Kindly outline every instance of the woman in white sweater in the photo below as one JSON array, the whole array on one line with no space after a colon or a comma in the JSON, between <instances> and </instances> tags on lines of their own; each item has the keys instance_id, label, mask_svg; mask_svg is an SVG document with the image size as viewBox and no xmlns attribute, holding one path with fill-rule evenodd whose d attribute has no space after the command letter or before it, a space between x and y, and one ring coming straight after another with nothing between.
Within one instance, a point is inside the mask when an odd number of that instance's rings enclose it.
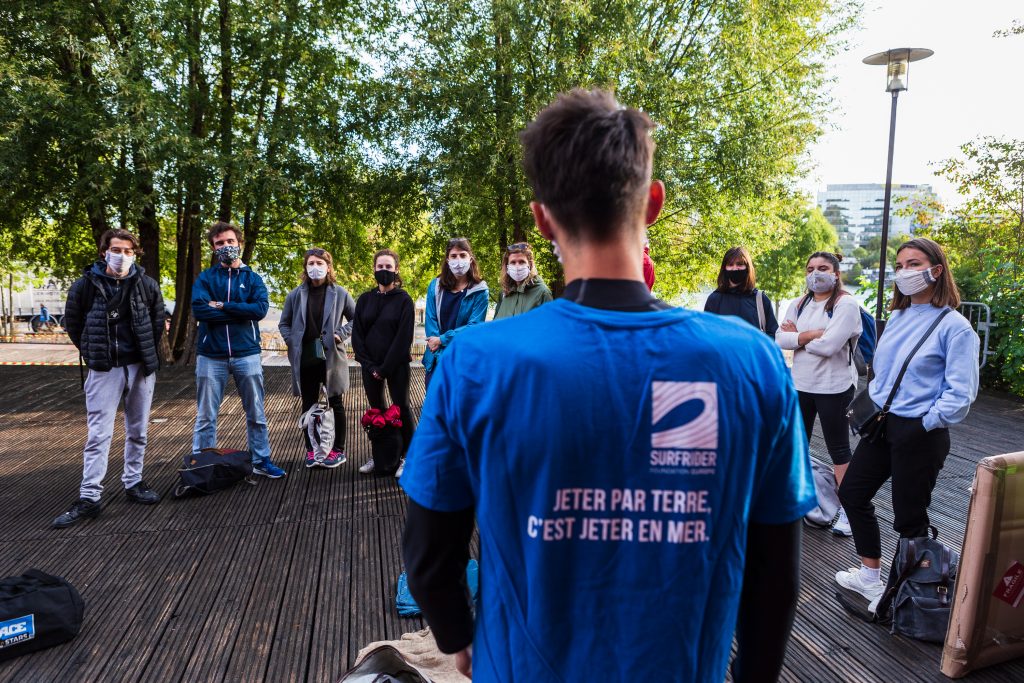
<instances>
[{"instance_id":1,"label":"woman in white sweater","mask_svg":"<svg viewBox=\"0 0 1024 683\"><path fill-rule=\"evenodd\" d=\"M862 331L859 303L842 289L840 274L840 255L828 252L815 252L806 263L807 294L791 304L775 336L780 348L794 350L792 373L806 432L809 439L816 416L820 418L825 442L834 467L837 484L841 483L852 456L846 411L854 395L858 376L853 359L853 350ZM852 533L845 512L841 507L831 530L838 535L848 536Z\"/></svg>"}]
</instances>

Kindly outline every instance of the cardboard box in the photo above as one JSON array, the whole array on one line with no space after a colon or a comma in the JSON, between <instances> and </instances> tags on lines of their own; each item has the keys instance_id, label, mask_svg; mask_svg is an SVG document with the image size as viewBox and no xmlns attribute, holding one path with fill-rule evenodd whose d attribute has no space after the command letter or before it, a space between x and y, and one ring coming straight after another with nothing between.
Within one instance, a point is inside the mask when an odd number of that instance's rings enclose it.
<instances>
[{"instance_id":1,"label":"cardboard box","mask_svg":"<svg viewBox=\"0 0 1024 683\"><path fill-rule=\"evenodd\" d=\"M981 459L978 464L973 486L964 544L954 594L954 603L941 659L941 672L952 678L959 678L974 670L1024 656L1024 451Z\"/></svg>"}]
</instances>

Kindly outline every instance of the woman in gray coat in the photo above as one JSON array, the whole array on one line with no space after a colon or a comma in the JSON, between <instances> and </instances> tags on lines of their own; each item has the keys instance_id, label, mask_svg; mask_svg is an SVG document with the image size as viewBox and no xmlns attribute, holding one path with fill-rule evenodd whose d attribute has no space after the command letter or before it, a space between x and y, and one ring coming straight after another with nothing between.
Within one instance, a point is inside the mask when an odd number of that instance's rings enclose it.
<instances>
[{"instance_id":1,"label":"woman in gray coat","mask_svg":"<svg viewBox=\"0 0 1024 683\"><path fill-rule=\"evenodd\" d=\"M293 394L301 397L303 413L318 401L321 385L325 386L335 422L335 438L333 448L325 459L317 461L308 435L304 432L306 448L306 466L337 467L346 461L345 447L346 423L342 397L349 384L349 368L343 342L351 335L356 303L349 293L336 283L331 254L324 249L315 248L305 251L302 283L288 294L278 328L286 344L293 377Z\"/></svg>"}]
</instances>

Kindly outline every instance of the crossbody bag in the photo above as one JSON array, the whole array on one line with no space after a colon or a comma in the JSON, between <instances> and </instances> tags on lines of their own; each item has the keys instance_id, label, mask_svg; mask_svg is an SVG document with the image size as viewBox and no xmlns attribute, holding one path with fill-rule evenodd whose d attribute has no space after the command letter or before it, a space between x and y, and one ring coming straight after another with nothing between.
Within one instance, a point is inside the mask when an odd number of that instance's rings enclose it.
<instances>
[{"instance_id":1,"label":"crossbody bag","mask_svg":"<svg viewBox=\"0 0 1024 683\"><path fill-rule=\"evenodd\" d=\"M897 391L913 357L938 326L943 319L952 310L946 307L933 322L912 350L905 361L883 406L879 408L870 397L870 385L858 394L851 403L847 411L847 416L852 432L872 444L884 435L886 419Z\"/></svg>"}]
</instances>

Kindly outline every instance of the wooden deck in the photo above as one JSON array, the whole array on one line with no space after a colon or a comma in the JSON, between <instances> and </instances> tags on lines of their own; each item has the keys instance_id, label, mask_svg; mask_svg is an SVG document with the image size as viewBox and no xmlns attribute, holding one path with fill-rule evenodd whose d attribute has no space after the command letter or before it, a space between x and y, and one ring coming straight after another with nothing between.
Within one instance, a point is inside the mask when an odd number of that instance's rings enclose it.
<instances>
[{"instance_id":1,"label":"wooden deck","mask_svg":"<svg viewBox=\"0 0 1024 683\"><path fill-rule=\"evenodd\" d=\"M333 681L340 677L363 645L421 628L421 621L399 617L394 607L394 583L401 570L399 543L406 502L394 479L360 476L355 470L368 456L368 444L355 425L365 406L361 390L350 391L345 400L349 424L349 463L337 470L305 469L297 429L298 401L290 396L288 370L266 367L267 405L274 459L290 472L286 479L239 486L213 496L180 501L169 499L180 457L189 448L194 417L194 381L190 370L167 370L159 376L145 470L146 480L166 498L160 505L145 507L126 502L120 482L122 438L114 436L102 517L65 530L51 530L48 523L76 497L85 427L77 368L0 367L0 490L5 514L0 517L0 577L34 567L65 577L80 589L87 604L82 634L68 644L0 664L0 681L254 681ZM939 681L939 647L902 639L848 617L834 601L833 573L854 563L853 541L808 528L805 532L802 597L783 676L786 681ZM974 462L986 455L1020 449L1024 439L1024 404L988 396L981 398L965 424L953 432L953 450L942 472L931 509L945 541L961 543ZM244 414L230 389L220 422L221 444L244 446ZM1024 681L1024 660L971 675L971 681ZM887 489L877 499L883 523L891 521ZM412 381L414 406L422 401L421 373ZM892 531L883 534L887 553L895 546ZM817 453L825 454L819 434L812 444Z\"/></svg>"}]
</instances>

